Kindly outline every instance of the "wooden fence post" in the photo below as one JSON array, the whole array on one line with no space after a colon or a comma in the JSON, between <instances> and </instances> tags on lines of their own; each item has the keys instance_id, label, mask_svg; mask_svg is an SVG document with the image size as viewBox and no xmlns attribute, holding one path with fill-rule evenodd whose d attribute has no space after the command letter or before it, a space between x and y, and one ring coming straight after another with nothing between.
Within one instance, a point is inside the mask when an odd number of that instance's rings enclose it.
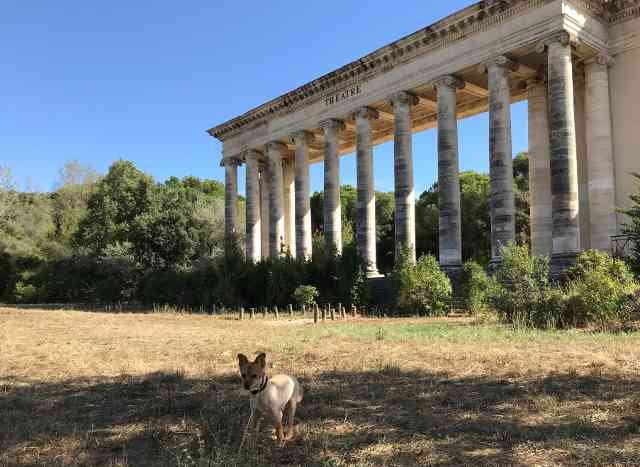
<instances>
[{"instance_id":1,"label":"wooden fence post","mask_svg":"<svg viewBox=\"0 0 640 467\"><path fill-rule=\"evenodd\" d=\"M352 313L352 318L354 318L354 320L357 316L357 308L355 304L352 304L351 315Z\"/></svg>"},{"instance_id":2,"label":"wooden fence post","mask_svg":"<svg viewBox=\"0 0 640 467\"><path fill-rule=\"evenodd\" d=\"M279 320L279 312L277 304L275 307L274 305L274 311L276 321L278 318Z\"/></svg>"},{"instance_id":3,"label":"wooden fence post","mask_svg":"<svg viewBox=\"0 0 640 467\"><path fill-rule=\"evenodd\" d=\"M293 305L291 304L288 305L290 318L293 319L294 317Z\"/></svg>"},{"instance_id":4,"label":"wooden fence post","mask_svg":"<svg viewBox=\"0 0 640 467\"><path fill-rule=\"evenodd\" d=\"M327 308L326 304L325 306L322 307L321 318L323 322L326 320Z\"/></svg>"},{"instance_id":5,"label":"wooden fence post","mask_svg":"<svg viewBox=\"0 0 640 467\"><path fill-rule=\"evenodd\" d=\"M267 318L268 308L269 307L263 306L263 317L266 319Z\"/></svg>"},{"instance_id":6,"label":"wooden fence post","mask_svg":"<svg viewBox=\"0 0 640 467\"><path fill-rule=\"evenodd\" d=\"M335 315L335 308L331 307L331 305L329 305L330 311L331 320L334 321L335 321L336 316Z\"/></svg>"},{"instance_id":7,"label":"wooden fence post","mask_svg":"<svg viewBox=\"0 0 640 467\"><path fill-rule=\"evenodd\" d=\"M314 309L313 310L313 316L314 324L317 324L318 322L318 316L319 312L318 305L315 305Z\"/></svg>"},{"instance_id":8,"label":"wooden fence post","mask_svg":"<svg viewBox=\"0 0 640 467\"><path fill-rule=\"evenodd\" d=\"M304 303L301 308L302 308L302 317L305 318L306 316L306 306Z\"/></svg>"},{"instance_id":9,"label":"wooden fence post","mask_svg":"<svg viewBox=\"0 0 640 467\"><path fill-rule=\"evenodd\" d=\"M254 319L255 315L255 308L251 308L250 311L250 319Z\"/></svg>"},{"instance_id":10,"label":"wooden fence post","mask_svg":"<svg viewBox=\"0 0 640 467\"><path fill-rule=\"evenodd\" d=\"M241 307L240 310L240 314L239 316L241 321L244 320L244 315L245 311L244 307Z\"/></svg>"}]
</instances>

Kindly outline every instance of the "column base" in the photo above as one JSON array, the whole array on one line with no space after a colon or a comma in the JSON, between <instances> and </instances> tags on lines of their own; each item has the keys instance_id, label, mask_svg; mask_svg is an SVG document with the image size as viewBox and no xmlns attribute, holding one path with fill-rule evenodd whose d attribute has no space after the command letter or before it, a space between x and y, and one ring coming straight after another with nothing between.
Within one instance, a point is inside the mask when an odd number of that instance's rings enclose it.
<instances>
[{"instance_id":1,"label":"column base","mask_svg":"<svg viewBox=\"0 0 640 467\"><path fill-rule=\"evenodd\" d=\"M448 276L451 282L454 292L458 291L462 283L462 279L463 265L460 263L456 264L441 265L440 268Z\"/></svg>"},{"instance_id":2,"label":"column base","mask_svg":"<svg viewBox=\"0 0 640 467\"><path fill-rule=\"evenodd\" d=\"M570 251L568 252L554 253L551 255L550 266L550 276L552 281L563 281L566 277L566 271L576 264L579 251Z\"/></svg>"},{"instance_id":3,"label":"column base","mask_svg":"<svg viewBox=\"0 0 640 467\"><path fill-rule=\"evenodd\" d=\"M378 268L371 268L366 270L366 277L369 279L373 278L384 277L384 275L380 274L380 272L376 269Z\"/></svg>"},{"instance_id":4,"label":"column base","mask_svg":"<svg viewBox=\"0 0 640 467\"><path fill-rule=\"evenodd\" d=\"M493 257L490 261L487 268L487 272L489 276L494 276L499 268L502 265L503 259L500 255L500 257Z\"/></svg>"}]
</instances>

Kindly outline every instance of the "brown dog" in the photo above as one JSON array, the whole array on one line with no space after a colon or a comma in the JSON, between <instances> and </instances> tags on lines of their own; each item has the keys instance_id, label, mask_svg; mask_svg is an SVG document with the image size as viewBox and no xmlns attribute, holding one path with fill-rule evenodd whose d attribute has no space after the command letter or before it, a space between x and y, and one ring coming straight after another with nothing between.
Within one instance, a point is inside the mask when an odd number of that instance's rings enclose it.
<instances>
[{"instance_id":1,"label":"brown dog","mask_svg":"<svg viewBox=\"0 0 640 467\"><path fill-rule=\"evenodd\" d=\"M251 363L245 355L239 354L237 358L244 387L251 395L251 415L245 435L253 418L256 409L269 418L275 429L277 441L282 444L285 439L291 439L295 436L294 427L294 418L297 406L302 401L303 395L303 388L295 377L286 375L277 375L269 378L266 372L266 354L262 353ZM287 418L287 429L285 434L282 422L285 414Z\"/></svg>"}]
</instances>

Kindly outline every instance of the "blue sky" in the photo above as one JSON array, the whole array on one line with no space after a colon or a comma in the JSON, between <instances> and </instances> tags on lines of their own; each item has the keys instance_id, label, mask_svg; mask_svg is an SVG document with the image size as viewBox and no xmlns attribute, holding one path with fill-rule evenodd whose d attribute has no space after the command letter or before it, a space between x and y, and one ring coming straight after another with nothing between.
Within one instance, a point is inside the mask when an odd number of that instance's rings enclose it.
<instances>
[{"instance_id":1,"label":"blue sky","mask_svg":"<svg viewBox=\"0 0 640 467\"><path fill-rule=\"evenodd\" d=\"M60 166L73 158L104 173L114 160L126 158L161 181L170 176L196 175L205 178L224 179L219 163L221 147L205 130L435 21L474 2L470 0L396 0L391 9L387 0L369 0L365 2L326 0L307 4L293 0L250 1L202 0L109 1L101 4L77 0L3 0L0 10L0 165L8 165L23 188L46 190L53 188ZM461 168L488 171L488 119L485 115L459 122ZM414 156L416 187L418 194L433 183L437 175L436 131L432 130L414 135ZM376 189L393 189L393 166L392 143L375 147ZM513 106L513 131L514 153L527 148L526 102ZM343 157L341 169L342 182L355 184L355 155ZM322 189L322 166L316 163L311 169L313 190ZM240 190L244 191L244 170L240 170Z\"/></svg>"}]
</instances>

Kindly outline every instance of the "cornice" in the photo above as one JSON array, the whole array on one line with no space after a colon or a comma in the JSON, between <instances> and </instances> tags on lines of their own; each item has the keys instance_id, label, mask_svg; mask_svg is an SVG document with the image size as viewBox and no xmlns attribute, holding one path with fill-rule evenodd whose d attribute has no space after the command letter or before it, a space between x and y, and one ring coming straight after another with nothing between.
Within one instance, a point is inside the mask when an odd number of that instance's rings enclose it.
<instances>
[{"instance_id":1,"label":"cornice","mask_svg":"<svg viewBox=\"0 0 640 467\"><path fill-rule=\"evenodd\" d=\"M398 40L338 69L209 130L210 135L223 141L249 129L257 127L272 118L294 112L302 107L310 105L384 74L397 67L477 33L485 31L527 10L541 7L555 0L483 0L472 5L412 34ZM601 18L610 24L617 24L640 16L640 0L565 0L583 9L593 17Z\"/></svg>"},{"instance_id":2,"label":"cornice","mask_svg":"<svg viewBox=\"0 0 640 467\"><path fill-rule=\"evenodd\" d=\"M616 24L632 19L640 17L640 0L609 0L609 24Z\"/></svg>"},{"instance_id":3,"label":"cornice","mask_svg":"<svg viewBox=\"0 0 640 467\"><path fill-rule=\"evenodd\" d=\"M292 112L303 106L307 106L353 86L390 71L399 65L404 64L477 33L482 32L515 16L528 9L541 7L555 0L483 0L472 5L408 36L400 39L332 72L209 130L210 135L223 141L244 131L264 123L267 119ZM603 0L589 0L594 2Z\"/></svg>"}]
</instances>

